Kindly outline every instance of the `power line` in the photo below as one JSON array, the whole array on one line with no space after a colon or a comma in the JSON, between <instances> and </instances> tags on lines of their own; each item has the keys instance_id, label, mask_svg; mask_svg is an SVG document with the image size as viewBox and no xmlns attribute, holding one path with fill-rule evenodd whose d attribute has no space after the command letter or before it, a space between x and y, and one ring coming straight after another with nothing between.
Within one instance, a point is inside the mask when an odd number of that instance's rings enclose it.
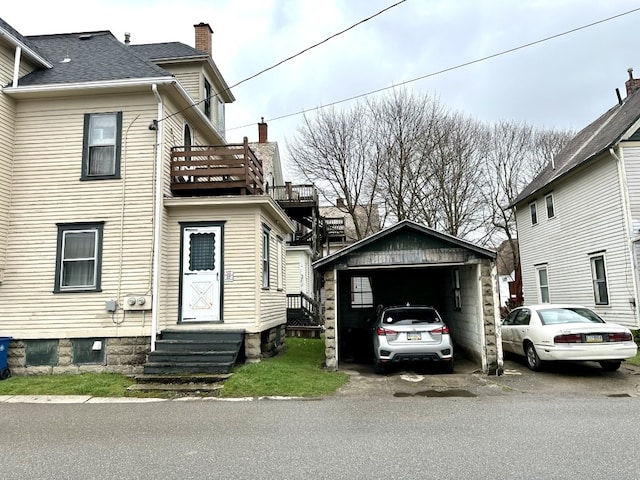
<instances>
[{"instance_id":1,"label":"power line","mask_svg":"<svg viewBox=\"0 0 640 480\"><path fill-rule=\"evenodd\" d=\"M389 6L368 17L367 17L348 27L334 34L315 44L310 46L291 56L244 79L225 89L219 93L215 93L214 96L219 98L221 94L231 90L233 88L252 79L285 63L339 36L368 21L405 2L407 0L401 0L396 3ZM160 121L166 120L172 117L198 105L212 98L212 96L191 104L187 107L164 117ZM243 127L234 127L238 129Z\"/></svg>"},{"instance_id":2,"label":"power line","mask_svg":"<svg viewBox=\"0 0 640 480\"><path fill-rule=\"evenodd\" d=\"M632 13L639 11L640 7L635 9L582 26L538 40L515 47L496 53L450 67L418 77L396 84L353 96L339 100L323 105L288 114L283 115L266 120L267 122L271 122L294 116L295 116L318 110L361 98L412 83L421 80L432 77L478 63L504 55L567 35ZM227 129L227 131L235 130L248 127L254 125L253 123Z\"/></svg>"}]
</instances>

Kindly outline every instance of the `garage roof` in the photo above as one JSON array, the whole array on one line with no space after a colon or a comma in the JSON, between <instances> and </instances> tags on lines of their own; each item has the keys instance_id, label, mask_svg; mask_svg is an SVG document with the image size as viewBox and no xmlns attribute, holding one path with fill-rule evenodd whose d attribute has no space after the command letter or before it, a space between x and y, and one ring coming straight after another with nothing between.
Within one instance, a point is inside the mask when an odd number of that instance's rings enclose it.
<instances>
[{"instance_id":1,"label":"garage roof","mask_svg":"<svg viewBox=\"0 0 640 480\"><path fill-rule=\"evenodd\" d=\"M371 249L374 245L385 244L387 251L395 249L401 250L401 244L394 244L393 239L417 233L421 237L423 242L432 248L443 249L463 249L487 258L496 258L496 252L447 234L442 233L425 226L409 220L404 220L370 236L313 263L315 269L322 270L355 254L376 249Z\"/></svg>"}]
</instances>

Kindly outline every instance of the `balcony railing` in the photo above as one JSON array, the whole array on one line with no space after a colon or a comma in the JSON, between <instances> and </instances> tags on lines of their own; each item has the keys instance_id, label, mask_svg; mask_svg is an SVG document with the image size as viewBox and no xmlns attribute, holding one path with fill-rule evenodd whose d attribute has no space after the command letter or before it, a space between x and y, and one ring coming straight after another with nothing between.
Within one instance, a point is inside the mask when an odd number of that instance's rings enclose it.
<instances>
[{"instance_id":1,"label":"balcony railing","mask_svg":"<svg viewBox=\"0 0 640 480\"><path fill-rule=\"evenodd\" d=\"M324 217L325 234L328 239L341 240L345 240L345 221L344 217Z\"/></svg>"},{"instance_id":2,"label":"balcony railing","mask_svg":"<svg viewBox=\"0 0 640 480\"><path fill-rule=\"evenodd\" d=\"M252 195L262 195L264 191L264 175L261 161L255 155L248 145L248 141L245 136L243 144L229 144L222 146L207 146L173 147L171 151L171 189L174 194L195 194L224 195L229 194Z\"/></svg>"},{"instance_id":3,"label":"balcony railing","mask_svg":"<svg viewBox=\"0 0 640 480\"><path fill-rule=\"evenodd\" d=\"M307 203L318 204L318 198L317 191L313 185L293 185L288 182L283 186L278 186L270 187L270 193L273 198L281 204L288 203Z\"/></svg>"}]
</instances>

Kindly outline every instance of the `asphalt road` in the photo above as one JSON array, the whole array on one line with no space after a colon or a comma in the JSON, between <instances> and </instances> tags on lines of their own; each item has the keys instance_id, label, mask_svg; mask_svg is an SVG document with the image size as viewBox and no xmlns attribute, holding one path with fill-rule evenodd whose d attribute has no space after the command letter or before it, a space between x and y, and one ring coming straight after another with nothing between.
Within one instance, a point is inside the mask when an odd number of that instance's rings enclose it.
<instances>
[{"instance_id":1,"label":"asphalt road","mask_svg":"<svg viewBox=\"0 0 640 480\"><path fill-rule=\"evenodd\" d=\"M454 397L438 398L417 395L400 397L335 397L319 400L264 400L242 401L196 400L141 403L86 403L82 404L0 403L2 479L323 479L567 479L638 479L638 468L635 460L640 400L636 397L586 397L512 393L496 396Z\"/></svg>"}]
</instances>

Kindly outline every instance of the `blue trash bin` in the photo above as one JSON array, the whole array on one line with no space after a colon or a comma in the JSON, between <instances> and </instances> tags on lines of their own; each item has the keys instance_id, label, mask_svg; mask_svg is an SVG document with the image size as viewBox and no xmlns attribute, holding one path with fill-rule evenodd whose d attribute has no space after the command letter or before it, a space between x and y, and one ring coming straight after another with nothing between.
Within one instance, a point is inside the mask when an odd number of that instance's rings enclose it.
<instances>
[{"instance_id":1,"label":"blue trash bin","mask_svg":"<svg viewBox=\"0 0 640 480\"><path fill-rule=\"evenodd\" d=\"M9 344L12 337L0 337L0 380L3 380L11 376L11 372L8 366L7 360Z\"/></svg>"}]
</instances>

